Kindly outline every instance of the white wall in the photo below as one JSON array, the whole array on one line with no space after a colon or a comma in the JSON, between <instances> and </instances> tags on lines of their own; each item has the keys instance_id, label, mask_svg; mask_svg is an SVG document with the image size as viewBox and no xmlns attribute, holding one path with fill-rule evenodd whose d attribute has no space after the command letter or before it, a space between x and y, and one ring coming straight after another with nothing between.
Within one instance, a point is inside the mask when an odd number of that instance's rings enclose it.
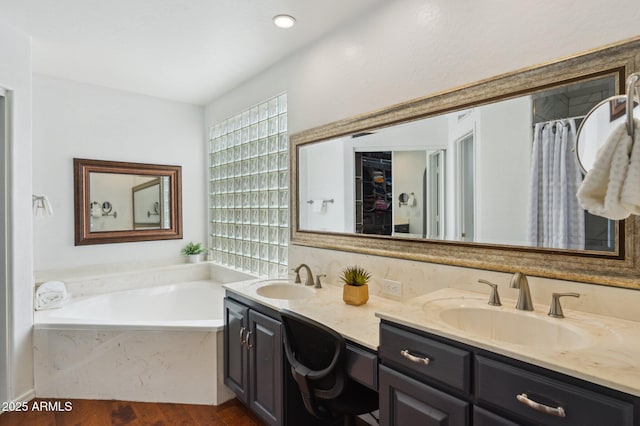
<instances>
[{"instance_id":1,"label":"white wall","mask_svg":"<svg viewBox=\"0 0 640 426\"><path fill-rule=\"evenodd\" d=\"M2 365L0 375L0 386L8 385L7 395L2 395L10 400L31 398L33 390L32 334L33 285L31 190L32 185L31 164L32 146L31 133L31 43L28 36L16 30L8 24L0 21L0 86L11 91L12 105L11 131L8 158L10 178L4 184L9 196L8 207L9 222L8 297L9 306L8 317L8 340L10 351L8 355L8 373ZM4 342L0 342L0 350L4 350Z\"/></svg>"},{"instance_id":2,"label":"white wall","mask_svg":"<svg viewBox=\"0 0 640 426\"><path fill-rule=\"evenodd\" d=\"M583 0L577 8L574 3L545 0L534 3L503 0L489 0L473 2L404 0L389 2L365 15L359 17L311 46L266 70L261 74L210 103L206 110L206 125L215 123L282 91L288 91L288 109L289 130L293 133L319 125L439 91L590 49L637 35L637 24L640 14L634 0ZM290 35L295 38L295 26Z\"/></svg>"},{"instance_id":3,"label":"white wall","mask_svg":"<svg viewBox=\"0 0 640 426\"><path fill-rule=\"evenodd\" d=\"M84 84L35 74L34 78L33 141L33 185L35 193L49 195L55 215L35 220L34 257L35 271L116 262L139 261L175 257L187 241L206 242L207 203L206 188L206 147L201 107ZM74 247L73 157L93 159L175 165L182 165L183 224L184 240L176 240L107 244Z\"/></svg>"},{"instance_id":4,"label":"white wall","mask_svg":"<svg viewBox=\"0 0 640 426\"><path fill-rule=\"evenodd\" d=\"M205 111L205 125L213 124L281 91L287 91L289 132L293 133L340 119L379 109L393 104L588 50L638 35L637 24L640 20L640 11L635 0L583 0L577 8L574 3L543 0L536 3L504 0L465 2L445 0L404 0L389 2L328 35L315 44L280 62L210 103ZM303 248L291 246L289 252L291 265L300 259L297 254ZM442 268L435 265L415 265L421 268ZM376 257L367 256L371 263L380 262ZM453 272L461 268L445 268ZM295 26L290 35L295 38Z\"/></svg>"},{"instance_id":5,"label":"white wall","mask_svg":"<svg viewBox=\"0 0 640 426\"><path fill-rule=\"evenodd\" d=\"M345 157L343 153L343 143L336 142L331 144L313 144L300 151L300 164L299 171L300 187L299 208L300 220L299 225L301 229L311 229L320 231L341 232L353 232L353 218L350 224L345 220L344 212L346 205L345 200L354 198L346 197L345 193L353 191L354 182L348 188L345 184L346 177ZM334 199L334 203L325 203L324 207L319 207L318 201ZM308 204L309 200L314 200L314 204ZM354 176L352 172L349 176Z\"/></svg>"}]
</instances>

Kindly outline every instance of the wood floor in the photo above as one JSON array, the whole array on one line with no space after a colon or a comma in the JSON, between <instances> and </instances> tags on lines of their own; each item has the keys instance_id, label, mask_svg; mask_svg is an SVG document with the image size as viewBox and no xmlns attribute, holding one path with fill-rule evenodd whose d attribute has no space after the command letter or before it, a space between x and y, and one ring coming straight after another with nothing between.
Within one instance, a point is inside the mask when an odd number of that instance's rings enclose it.
<instances>
[{"instance_id":1,"label":"wood floor","mask_svg":"<svg viewBox=\"0 0 640 426\"><path fill-rule=\"evenodd\" d=\"M165 403L150 403L102 400L61 400L57 407L53 404L56 400L35 400L28 403L28 412L6 412L0 415L0 426L90 426L193 426L263 426L263 423L236 399L218 406L193 405ZM34 403L38 404L43 401L43 411L32 410ZM71 410L64 412L66 402L71 402ZM51 409L60 408L58 412L46 411L47 403Z\"/></svg>"}]
</instances>

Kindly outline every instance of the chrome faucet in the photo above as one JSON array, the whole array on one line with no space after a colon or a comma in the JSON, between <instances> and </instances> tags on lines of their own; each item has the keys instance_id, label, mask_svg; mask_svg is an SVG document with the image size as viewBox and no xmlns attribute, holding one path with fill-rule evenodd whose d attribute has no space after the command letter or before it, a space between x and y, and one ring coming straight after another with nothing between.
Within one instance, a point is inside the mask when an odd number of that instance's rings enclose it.
<instances>
[{"instance_id":1,"label":"chrome faucet","mask_svg":"<svg viewBox=\"0 0 640 426\"><path fill-rule=\"evenodd\" d=\"M513 276L510 283L509 287L512 288L519 289L519 294L516 306L516 309L530 311L534 310L530 292L527 278L524 274L520 272L516 272Z\"/></svg>"},{"instance_id":2,"label":"chrome faucet","mask_svg":"<svg viewBox=\"0 0 640 426\"><path fill-rule=\"evenodd\" d=\"M299 272L301 268L305 268L307 273L306 276L305 285L308 286L314 285L313 276L310 267L306 264L302 263L298 267L294 269L295 274L296 272L295 283L301 283Z\"/></svg>"}]
</instances>

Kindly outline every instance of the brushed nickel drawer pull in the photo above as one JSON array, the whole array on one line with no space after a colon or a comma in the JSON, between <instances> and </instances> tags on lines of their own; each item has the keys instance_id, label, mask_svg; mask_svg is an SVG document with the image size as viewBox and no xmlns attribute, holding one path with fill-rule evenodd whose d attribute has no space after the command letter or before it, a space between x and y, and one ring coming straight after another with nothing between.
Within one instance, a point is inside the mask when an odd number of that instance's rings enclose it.
<instances>
[{"instance_id":1,"label":"brushed nickel drawer pull","mask_svg":"<svg viewBox=\"0 0 640 426\"><path fill-rule=\"evenodd\" d=\"M402 356L415 363L426 365L430 365L429 364L431 360L427 357L422 357L416 356L411 354L408 349L404 349L406 350L401 350L400 353Z\"/></svg>"},{"instance_id":2,"label":"brushed nickel drawer pull","mask_svg":"<svg viewBox=\"0 0 640 426\"><path fill-rule=\"evenodd\" d=\"M247 349L251 349L253 346L250 342L250 337L252 333L252 331L248 331L245 340L245 345Z\"/></svg>"},{"instance_id":3,"label":"brushed nickel drawer pull","mask_svg":"<svg viewBox=\"0 0 640 426\"><path fill-rule=\"evenodd\" d=\"M523 393L519 395L516 395L516 399L520 402L533 409L537 411L555 416L564 418L566 415L564 408L560 406L556 408L545 405L537 402L528 398L527 394Z\"/></svg>"},{"instance_id":4,"label":"brushed nickel drawer pull","mask_svg":"<svg viewBox=\"0 0 640 426\"><path fill-rule=\"evenodd\" d=\"M239 337L241 346L242 345L245 346L246 342L244 337L243 336L244 332L246 331L244 326L243 325L240 329Z\"/></svg>"}]
</instances>

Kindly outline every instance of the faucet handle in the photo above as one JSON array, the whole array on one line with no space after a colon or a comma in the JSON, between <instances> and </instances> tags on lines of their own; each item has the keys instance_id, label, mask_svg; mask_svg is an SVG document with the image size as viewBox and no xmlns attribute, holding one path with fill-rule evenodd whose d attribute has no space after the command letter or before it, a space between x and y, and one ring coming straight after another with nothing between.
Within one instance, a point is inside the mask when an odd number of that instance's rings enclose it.
<instances>
[{"instance_id":1,"label":"faucet handle","mask_svg":"<svg viewBox=\"0 0 640 426\"><path fill-rule=\"evenodd\" d=\"M320 282L320 277L326 277L326 274L320 274L316 275L316 276L314 288L318 289L322 288L321 281Z\"/></svg>"},{"instance_id":2,"label":"faucet handle","mask_svg":"<svg viewBox=\"0 0 640 426\"><path fill-rule=\"evenodd\" d=\"M552 300L548 314L550 316L556 318L564 318L563 311L560 302L560 297L568 296L575 297L580 297L580 294L571 292L569 293L552 293Z\"/></svg>"},{"instance_id":3,"label":"faucet handle","mask_svg":"<svg viewBox=\"0 0 640 426\"><path fill-rule=\"evenodd\" d=\"M295 277L294 283L299 284L301 284L301 280L298 268L293 268L290 270L296 274Z\"/></svg>"},{"instance_id":4,"label":"faucet handle","mask_svg":"<svg viewBox=\"0 0 640 426\"><path fill-rule=\"evenodd\" d=\"M478 282L484 284L491 286L491 290L488 304L494 306L501 306L501 302L499 296L497 286L497 284L495 284L483 279L479 279Z\"/></svg>"}]
</instances>

